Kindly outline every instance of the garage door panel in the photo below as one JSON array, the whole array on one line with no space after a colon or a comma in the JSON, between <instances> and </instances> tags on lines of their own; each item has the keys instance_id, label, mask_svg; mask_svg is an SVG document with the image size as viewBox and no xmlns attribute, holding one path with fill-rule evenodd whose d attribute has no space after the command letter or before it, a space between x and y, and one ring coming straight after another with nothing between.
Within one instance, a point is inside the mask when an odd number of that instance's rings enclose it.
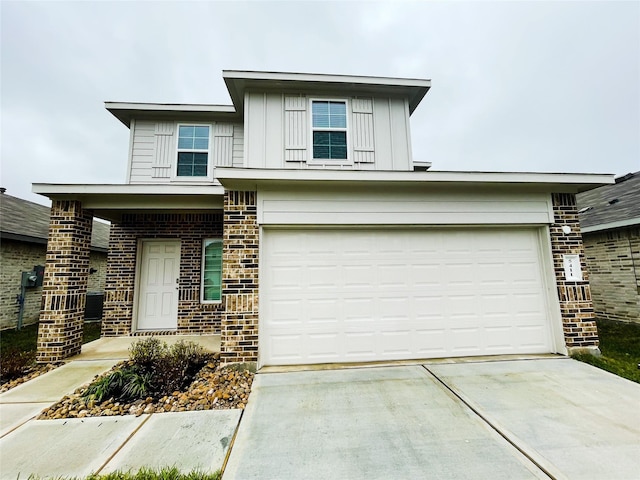
<instances>
[{"instance_id":1,"label":"garage door panel","mask_svg":"<svg viewBox=\"0 0 640 480\"><path fill-rule=\"evenodd\" d=\"M345 357L352 361L359 361L370 358L376 355L375 346L375 340L373 332L346 332L344 337L345 351Z\"/></svg>"},{"instance_id":2,"label":"garage door panel","mask_svg":"<svg viewBox=\"0 0 640 480\"><path fill-rule=\"evenodd\" d=\"M535 229L385 230L336 229L332 230L265 230L263 241L263 263L261 273L261 361L266 364L315 363L511 353L536 353L551 351L545 292L539 262L538 236Z\"/></svg>"}]
</instances>

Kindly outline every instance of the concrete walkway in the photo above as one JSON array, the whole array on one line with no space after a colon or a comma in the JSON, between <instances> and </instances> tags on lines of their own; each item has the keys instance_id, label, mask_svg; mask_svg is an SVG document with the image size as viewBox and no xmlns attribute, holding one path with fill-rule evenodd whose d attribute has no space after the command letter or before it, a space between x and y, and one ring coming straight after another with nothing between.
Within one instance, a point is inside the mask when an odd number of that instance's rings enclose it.
<instances>
[{"instance_id":1,"label":"concrete walkway","mask_svg":"<svg viewBox=\"0 0 640 480\"><path fill-rule=\"evenodd\" d=\"M314 479L318 478L379 479L401 478L476 479L524 479L528 478L637 480L640 476L640 385L568 358L538 358L518 361L460 362L334 370L263 374L257 376L224 475L223 479Z\"/></svg>"},{"instance_id":2,"label":"concrete walkway","mask_svg":"<svg viewBox=\"0 0 640 480\"><path fill-rule=\"evenodd\" d=\"M194 469L212 472L221 468L229 455L223 479L387 479L391 478L490 479L639 479L640 465L640 385L566 358L536 358L494 361L454 360L415 365L366 366L359 368L257 374L246 411L226 410L60 420L33 420L37 413L127 356L128 345L133 339L103 339L86 345L82 354L64 366L0 395L0 478L13 480L34 474L43 477L76 476L148 467L175 466L185 473ZM219 338L190 337L215 349ZM174 341L189 337L170 337Z\"/></svg>"},{"instance_id":3,"label":"concrete walkway","mask_svg":"<svg viewBox=\"0 0 640 480\"><path fill-rule=\"evenodd\" d=\"M54 420L34 420L38 413L125 358L130 344L141 337L102 338L83 346L83 352L63 366L56 369L0 395L0 479L28 478L32 474L44 477L73 476L83 477L91 473L100 473L149 467L175 466L185 473L195 469L212 473L222 467L241 415L241 410L224 410L155 414L138 416L100 417ZM219 350L219 336L190 337L184 336L162 337L170 343L181 339L196 341L212 351Z\"/></svg>"}]
</instances>

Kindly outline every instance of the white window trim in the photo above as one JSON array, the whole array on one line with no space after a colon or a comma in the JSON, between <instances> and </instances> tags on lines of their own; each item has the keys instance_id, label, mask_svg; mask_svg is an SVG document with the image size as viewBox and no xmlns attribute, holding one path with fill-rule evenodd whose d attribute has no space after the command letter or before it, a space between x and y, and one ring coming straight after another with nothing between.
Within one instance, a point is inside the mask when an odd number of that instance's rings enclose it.
<instances>
[{"instance_id":1,"label":"white window trim","mask_svg":"<svg viewBox=\"0 0 640 480\"><path fill-rule=\"evenodd\" d=\"M315 97L309 99L308 109L309 115L309 159L307 163L317 165L353 165L353 160L350 130L350 120L351 112L350 103L348 98L340 98ZM317 131L346 131L347 153L347 159L317 159L313 157L313 134L315 130L313 124L313 101L332 102L340 102L345 104L346 112L346 128L318 128Z\"/></svg>"},{"instance_id":2,"label":"white window trim","mask_svg":"<svg viewBox=\"0 0 640 480\"><path fill-rule=\"evenodd\" d=\"M212 159L213 129L213 123L193 122L178 122L175 127L175 142L174 163L171 176L172 181L177 182L212 182L214 177L213 173L214 167ZM181 126L207 126L209 130L209 139L207 153L207 176L180 176L177 174L178 166L178 153L182 151L187 152L196 152L205 153L205 150L183 150L179 148L179 130Z\"/></svg>"},{"instance_id":3,"label":"white window trim","mask_svg":"<svg viewBox=\"0 0 640 480\"><path fill-rule=\"evenodd\" d=\"M208 241L214 240L222 242L222 237L209 237L202 239L201 254L201 267L200 290L200 302L203 304L222 304L222 272L224 260L222 260L221 265L221 273L220 300L204 300L204 291L205 257L205 243Z\"/></svg>"}]
</instances>

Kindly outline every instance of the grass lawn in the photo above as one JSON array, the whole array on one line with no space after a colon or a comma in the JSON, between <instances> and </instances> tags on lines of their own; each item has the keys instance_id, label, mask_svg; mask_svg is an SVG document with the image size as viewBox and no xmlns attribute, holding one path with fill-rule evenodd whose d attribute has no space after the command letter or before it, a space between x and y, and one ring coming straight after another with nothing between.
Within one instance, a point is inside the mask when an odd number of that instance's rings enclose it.
<instances>
[{"instance_id":1,"label":"grass lawn","mask_svg":"<svg viewBox=\"0 0 640 480\"><path fill-rule=\"evenodd\" d=\"M120 472L115 472L103 475L98 475L92 474L85 478L85 480L220 480L222 472L218 471L212 474L208 474L195 471L187 473L180 473L176 467L169 467L158 470L143 468L138 471ZM60 477L59 480L81 480L75 477ZM30 480L40 480L39 477L29 477Z\"/></svg>"},{"instance_id":2,"label":"grass lawn","mask_svg":"<svg viewBox=\"0 0 640 480\"><path fill-rule=\"evenodd\" d=\"M22 352L35 351L37 346L37 338L38 324L32 324L24 327L20 330L11 329L0 332L0 351L4 352L10 350L18 350ZM84 323L84 332L83 343L87 343L96 339L100 338L100 322Z\"/></svg>"},{"instance_id":3,"label":"grass lawn","mask_svg":"<svg viewBox=\"0 0 640 480\"><path fill-rule=\"evenodd\" d=\"M605 320L598 320L597 323L600 340L600 349L602 354L599 358L588 354L573 355L574 358L633 381L640 384L640 371L638 367L640 360L640 324L634 324Z\"/></svg>"}]
</instances>

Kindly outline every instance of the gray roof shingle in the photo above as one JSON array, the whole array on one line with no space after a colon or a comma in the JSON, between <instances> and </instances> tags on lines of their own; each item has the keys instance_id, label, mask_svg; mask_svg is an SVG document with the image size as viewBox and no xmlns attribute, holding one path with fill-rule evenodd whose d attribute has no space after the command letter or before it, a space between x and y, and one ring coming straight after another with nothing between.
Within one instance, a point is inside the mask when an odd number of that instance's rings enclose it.
<instances>
[{"instance_id":1,"label":"gray roof shingle","mask_svg":"<svg viewBox=\"0 0 640 480\"><path fill-rule=\"evenodd\" d=\"M620 222L627 222L631 225L640 224L640 171L617 178L615 184L603 186L577 195L577 204L579 211L580 224L582 229L602 226L605 230L608 224L614 224Z\"/></svg>"},{"instance_id":2,"label":"gray roof shingle","mask_svg":"<svg viewBox=\"0 0 640 480\"><path fill-rule=\"evenodd\" d=\"M7 239L11 238L24 241L43 244L47 244L50 213L50 208L3 193L0 193L0 236ZM110 225L94 219L93 224L91 246L95 249L108 250Z\"/></svg>"}]
</instances>

